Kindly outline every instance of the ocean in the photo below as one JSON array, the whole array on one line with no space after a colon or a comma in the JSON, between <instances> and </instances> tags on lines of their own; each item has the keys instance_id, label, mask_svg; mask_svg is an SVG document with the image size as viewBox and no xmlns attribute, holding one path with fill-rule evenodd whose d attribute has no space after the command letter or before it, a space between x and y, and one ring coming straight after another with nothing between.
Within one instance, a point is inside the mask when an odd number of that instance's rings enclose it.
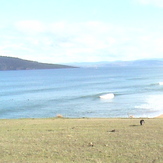
<instances>
[{"instance_id":1,"label":"ocean","mask_svg":"<svg viewBox=\"0 0 163 163\"><path fill-rule=\"evenodd\" d=\"M81 118L86 117L90 118L95 117L95 118L120 117L127 117L131 116L138 117L154 117L163 114L163 72L162 67L109 67L107 68L81 68L63 69L41 70L0 71L0 119L36 118L42 118L55 117L60 113L63 117L72 118Z\"/></svg>"}]
</instances>

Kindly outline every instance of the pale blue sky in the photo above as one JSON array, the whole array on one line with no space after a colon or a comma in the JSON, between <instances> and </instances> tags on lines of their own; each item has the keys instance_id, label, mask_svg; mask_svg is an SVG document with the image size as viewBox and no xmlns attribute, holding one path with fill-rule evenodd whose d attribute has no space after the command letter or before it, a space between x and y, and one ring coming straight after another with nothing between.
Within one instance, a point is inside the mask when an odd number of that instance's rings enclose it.
<instances>
[{"instance_id":1,"label":"pale blue sky","mask_svg":"<svg viewBox=\"0 0 163 163\"><path fill-rule=\"evenodd\" d=\"M129 60L155 58L163 58L163 0L0 0L0 55L5 56L10 56L43 62L52 63L84 62L108 61L121 60Z\"/></svg>"}]
</instances>

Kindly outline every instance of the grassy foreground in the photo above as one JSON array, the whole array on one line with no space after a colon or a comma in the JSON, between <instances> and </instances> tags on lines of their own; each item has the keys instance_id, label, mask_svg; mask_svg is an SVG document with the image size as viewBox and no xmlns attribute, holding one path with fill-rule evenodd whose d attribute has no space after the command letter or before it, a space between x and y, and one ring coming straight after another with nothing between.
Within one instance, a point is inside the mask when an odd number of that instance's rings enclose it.
<instances>
[{"instance_id":1,"label":"grassy foreground","mask_svg":"<svg viewBox=\"0 0 163 163\"><path fill-rule=\"evenodd\" d=\"M0 120L0 163L9 163L13 162L18 163L67 163L71 162L82 163L90 162L99 163L145 163L163 163L163 119L145 119L145 125L141 126L139 124L140 119L76 119L53 118L49 119L30 119L8 120ZM111 131L115 129L115 132Z\"/></svg>"}]
</instances>

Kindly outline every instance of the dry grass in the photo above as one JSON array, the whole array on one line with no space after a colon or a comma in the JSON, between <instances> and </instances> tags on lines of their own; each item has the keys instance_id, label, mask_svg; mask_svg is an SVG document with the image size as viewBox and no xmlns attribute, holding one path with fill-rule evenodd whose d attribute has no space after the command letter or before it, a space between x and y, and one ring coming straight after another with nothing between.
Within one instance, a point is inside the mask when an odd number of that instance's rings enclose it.
<instances>
[{"instance_id":1,"label":"dry grass","mask_svg":"<svg viewBox=\"0 0 163 163\"><path fill-rule=\"evenodd\" d=\"M89 162L96 163L133 163L163 163L163 138L162 140L163 132L163 119L145 119L145 125L141 126L139 124L139 119L75 119L55 118L53 119L30 119L8 120L0 120L0 162L5 163L9 163L13 162L20 163L65 163L69 163L73 162L78 163L85 163Z\"/></svg>"}]
</instances>

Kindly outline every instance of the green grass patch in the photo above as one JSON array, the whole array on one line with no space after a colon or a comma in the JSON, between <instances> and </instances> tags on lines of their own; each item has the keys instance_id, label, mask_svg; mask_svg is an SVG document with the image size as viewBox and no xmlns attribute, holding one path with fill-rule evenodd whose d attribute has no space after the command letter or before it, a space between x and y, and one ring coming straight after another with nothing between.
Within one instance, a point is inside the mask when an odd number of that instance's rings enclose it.
<instances>
[{"instance_id":1,"label":"green grass patch","mask_svg":"<svg viewBox=\"0 0 163 163\"><path fill-rule=\"evenodd\" d=\"M30 119L8 120L0 120L0 162L5 163L15 162L28 163L56 163L67 163L71 162L82 163L90 162L95 163L127 163L163 163L163 119L145 119L145 123L142 127L139 124L140 119L85 119L87 118L81 119L50 118L48 119Z\"/></svg>"}]
</instances>

